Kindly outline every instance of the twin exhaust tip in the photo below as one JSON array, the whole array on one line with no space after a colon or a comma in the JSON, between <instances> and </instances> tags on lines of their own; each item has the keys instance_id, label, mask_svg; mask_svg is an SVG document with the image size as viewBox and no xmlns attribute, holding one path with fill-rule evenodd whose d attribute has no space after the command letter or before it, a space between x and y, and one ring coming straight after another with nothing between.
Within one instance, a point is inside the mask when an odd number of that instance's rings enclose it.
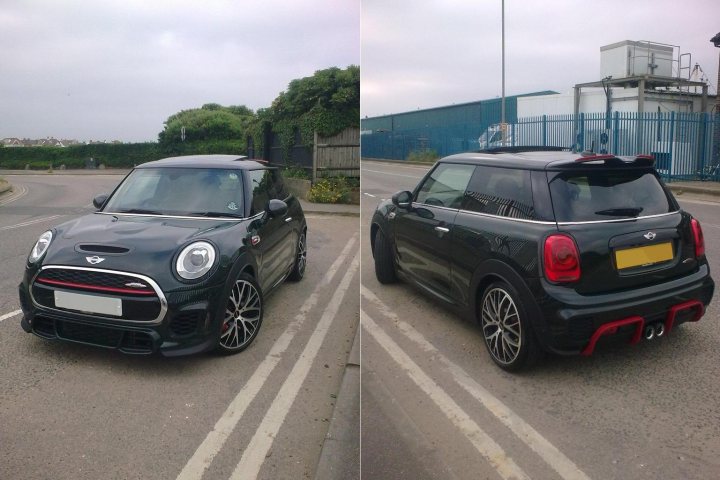
<instances>
[{"instance_id":1,"label":"twin exhaust tip","mask_svg":"<svg viewBox=\"0 0 720 480\"><path fill-rule=\"evenodd\" d=\"M663 323L658 323L654 324L649 324L644 328L643 335L646 340L651 340L656 337L659 338L663 336L665 332L665 328Z\"/></svg>"}]
</instances>

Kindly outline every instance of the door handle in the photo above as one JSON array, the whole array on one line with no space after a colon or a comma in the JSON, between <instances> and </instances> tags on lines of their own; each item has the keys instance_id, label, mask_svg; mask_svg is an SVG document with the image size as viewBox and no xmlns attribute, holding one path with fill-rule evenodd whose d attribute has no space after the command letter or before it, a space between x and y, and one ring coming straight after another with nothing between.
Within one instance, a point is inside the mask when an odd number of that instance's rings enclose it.
<instances>
[{"instance_id":1,"label":"door handle","mask_svg":"<svg viewBox=\"0 0 720 480\"><path fill-rule=\"evenodd\" d=\"M438 226L437 227L436 225L435 230L442 233L447 233L449 232L449 228Z\"/></svg>"},{"instance_id":2,"label":"door handle","mask_svg":"<svg viewBox=\"0 0 720 480\"><path fill-rule=\"evenodd\" d=\"M287 217L286 219L285 217L285 222L287 223L291 221L292 221L292 217Z\"/></svg>"}]
</instances>

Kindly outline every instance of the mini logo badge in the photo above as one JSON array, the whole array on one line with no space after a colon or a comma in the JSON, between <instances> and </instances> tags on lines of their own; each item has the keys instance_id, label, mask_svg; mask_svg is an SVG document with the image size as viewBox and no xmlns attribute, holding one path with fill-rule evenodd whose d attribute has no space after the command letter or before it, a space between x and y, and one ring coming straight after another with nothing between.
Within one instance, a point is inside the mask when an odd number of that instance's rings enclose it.
<instances>
[{"instance_id":1,"label":"mini logo badge","mask_svg":"<svg viewBox=\"0 0 720 480\"><path fill-rule=\"evenodd\" d=\"M147 288L147 285L144 284L139 282L129 282L131 283L126 283L125 286L131 288Z\"/></svg>"},{"instance_id":2,"label":"mini logo badge","mask_svg":"<svg viewBox=\"0 0 720 480\"><path fill-rule=\"evenodd\" d=\"M656 239L656 234L653 232L649 232L643 235L647 240L653 240L655 237Z\"/></svg>"},{"instance_id":3,"label":"mini logo badge","mask_svg":"<svg viewBox=\"0 0 720 480\"><path fill-rule=\"evenodd\" d=\"M106 259L98 256L93 256L91 257L85 257L86 261L93 265L98 264L105 260Z\"/></svg>"}]
</instances>

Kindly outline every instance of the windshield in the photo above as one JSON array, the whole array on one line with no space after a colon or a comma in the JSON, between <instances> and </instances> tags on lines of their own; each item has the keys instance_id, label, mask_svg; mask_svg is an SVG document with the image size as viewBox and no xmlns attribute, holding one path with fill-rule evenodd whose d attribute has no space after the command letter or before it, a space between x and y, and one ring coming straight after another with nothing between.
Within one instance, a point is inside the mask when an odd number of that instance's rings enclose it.
<instances>
[{"instance_id":1,"label":"windshield","mask_svg":"<svg viewBox=\"0 0 720 480\"><path fill-rule=\"evenodd\" d=\"M244 217L242 174L239 170L229 169L163 168L141 168L133 171L123 182L102 210L107 212L187 216Z\"/></svg>"},{"instance_id":2,"label":"windshield","mask_svg":"<svg viewBox=\"0 0 720 480\"><path fill-rule=\"evenodd\" d=\"M673 212L670 202L657 177L652 171L635 169L609 170L604 168L596 171L583 170L561 173L550 182L550 189L557 222L594 221L639 217Z\"/></svg>"}]
</instances>

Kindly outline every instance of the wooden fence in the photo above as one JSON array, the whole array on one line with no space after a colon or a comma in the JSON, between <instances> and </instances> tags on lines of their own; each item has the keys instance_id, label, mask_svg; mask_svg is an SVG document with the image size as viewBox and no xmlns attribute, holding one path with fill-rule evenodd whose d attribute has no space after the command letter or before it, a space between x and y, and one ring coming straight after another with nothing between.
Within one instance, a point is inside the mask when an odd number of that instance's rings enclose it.
<instances>
[{"instance_id":1,"label":"wooden fence","mask_svg":"<svg viewBox=\"0 0 720 480\"><path fill-rule=\"evenodd\" d=\"M312 177L314 182L319 177L340 175L350 177L359 177L360 159L360 129L356 127L349 127L335 136L327 137L321 137L315 132L313 150L313 162Z\"/></svg>"},{"instance_id":2,"label":"wooden fence","mask_svg":"<svg viewBox=\"0 0 720 480\"><path fill-rule=\"evenodd\" d=\"M251 136L248 140L248 156L252 158L260 158L266 160L273 165L281 167L291 166L304 168L315 182L318 177L335 176L360 177L360 131L358 127L349 127L338 134L330 137L323 137L315 133L313 145L305 145L301 143L301 137L297 131L293 143L289 151L285 151L280 142L279 136L271 132L266 132L265 143L262 151L255 151Z\"/></svg>"}]
</instances>

